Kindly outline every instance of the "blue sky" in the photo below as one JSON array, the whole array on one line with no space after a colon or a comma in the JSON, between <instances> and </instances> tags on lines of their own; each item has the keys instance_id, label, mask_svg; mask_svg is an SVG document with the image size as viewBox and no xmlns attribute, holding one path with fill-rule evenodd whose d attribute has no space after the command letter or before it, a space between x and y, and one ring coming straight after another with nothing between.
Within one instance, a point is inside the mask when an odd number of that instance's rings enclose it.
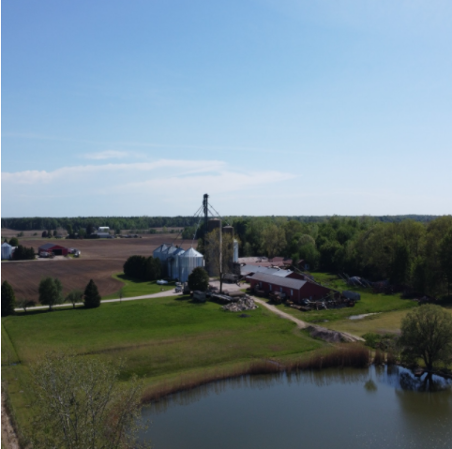
<instances>
[{"instance_id":1,"label":"blue sky","mask_svg":"<svg viewBox=\"0 0 452 449\"><path fill-rule=\"evenodd\" d=\"M452 2L444 0L337 0L301 1L289 0L171 1L56 1L2 0L2 216L189 215L198 209L204 193L210 193L213 206L224 215L316 215L451 214L452 210Z\"/></svg>"}]
</instances>

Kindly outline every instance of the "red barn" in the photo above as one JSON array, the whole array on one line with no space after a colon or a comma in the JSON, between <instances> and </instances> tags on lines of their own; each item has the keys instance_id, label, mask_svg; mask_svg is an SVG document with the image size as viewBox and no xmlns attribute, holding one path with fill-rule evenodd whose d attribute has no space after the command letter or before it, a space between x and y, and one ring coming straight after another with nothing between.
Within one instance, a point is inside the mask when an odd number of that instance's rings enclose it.
<instances>
[{"instance_id":1,"label":"red barn","mask_svg":"<svg viewBox=\"0 0 452 449\"><path fill-rule=\"evenodd\" d=\"M38 252L39 253L43 252L46 253L52 253L55 255L61 255L66 256L69 252L68 248L63 247L59 245L57 245L53 243L47 243L39 247Z\"/></svg>"},{"instance_id":2,"label":"red barn","mask_svg":"<svg viewBox=\"0 0 452 449\"><path fill-rule=\"evenodd\" d=\"M300 303L302 299L318 300L326 296L331 290L316 283L305 280L295 279L287 277L283 278L277 276L260 273L257 273L247 278L252 288L257 286L262 290L268 293L274 291L284 292L289 299L296 303Z\"/></svg>"}]
</instances>

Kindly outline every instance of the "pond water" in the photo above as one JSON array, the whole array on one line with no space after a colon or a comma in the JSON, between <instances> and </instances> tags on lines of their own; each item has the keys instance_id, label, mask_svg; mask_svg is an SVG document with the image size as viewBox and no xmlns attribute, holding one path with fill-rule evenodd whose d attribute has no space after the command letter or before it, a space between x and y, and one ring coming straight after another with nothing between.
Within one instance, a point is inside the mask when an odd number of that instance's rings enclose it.
<instances>
[{"instance_id":1,"label":"pond water","mask_svg":"<svg viewBox=\"0 0 452 449\"><path fill-rule=\"evenodd\" d=\"M399 367L387 368L371 368L364 370L351 369L301 373L296 375L277 375L255 376L218 382L173 395L167 399L143 408L142 417L149 426L147 433L142 435L142 439L150 439L153 449L235 449L248 448L270 449L280 448L333 449L421 448L425 449L452 448L452 382L435 377L430 381L413 377L409 371Z\"/></svg>"}]
</instances>

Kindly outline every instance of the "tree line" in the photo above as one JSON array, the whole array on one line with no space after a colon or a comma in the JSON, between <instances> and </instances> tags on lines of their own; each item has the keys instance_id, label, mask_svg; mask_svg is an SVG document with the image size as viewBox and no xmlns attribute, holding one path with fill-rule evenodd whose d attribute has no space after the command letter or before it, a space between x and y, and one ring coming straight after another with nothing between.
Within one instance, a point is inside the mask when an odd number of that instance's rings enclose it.
<instances>
[{"instance_id":1,"label":"tree line","mask_svg":"<svg viewBox=\"0 0 452 449\"><path fill-rule=\"evenodd\" d=\"M38 290L39 292L39 303L43 305L48 305L50 312L55 305L66 303L71 303L74 308L77 303L83 302L85 308L95 308L100 306L101 302L101 298L96 285L92 279L88 283L83 291L76 289L71 291L64 297L62 292L63 288L61 281L57 278L45 277L40 282ZM14 314L14 307L23 308L26 313L26 308L36 306L36 301L22 298L16 298L12 286L5 280L1 286L1 317Z\"/></svg>"},{"instance_id":2,"label":"tree line","mask_svg":"<svg viewBox=\"0 0 452 449\"><path fill-rule=\"evenodd\" d=\"M366 217L360 218L350 218L332 217L321 223L305 223L288 219L270 220L266 218L242 219L234 221L235 234L240 242L240 256L283 256L296 261L302 259L309 264L310 269L365 277L371 281L388 280L393 284L408 286L417 293L435 296L451 295L452 279L452 215L439 217L429 222L423 223L409 219L397 222L381 222Z\"/></svg>"},{"instance_id":3,"label":"tree line","mask_svg":"<svg viewBox=\"0 0 452 449\"><path fill-rule=\"evenodd\" d=\"M175 227L192 228L188 233L186 238L192 238L199 218L191 216L161 217L139 216L133 217L39 217L1 218L1 227L22 231L33 230L39 230L43 231L54 230L59 228L68 229L68 225L76 232L80 229L85 229L89 226L96 228L100 226L107 226L111 229L145 229L165 227ZM408 219L424 223L434 220L437 216L427 215L399 215L397 216L381 216L371 217L372 220L378 222L398 222ZM301 223L319 223L326 222L332 217L324 216L294 216L280 217L271 216L262 218L276 223L281 220L292 221L298 221ZM223 218L231 223L242 219L248 221L261 217L233 216ZM354 219L359 217L341 217L345 219L351 218Z\"/></svg>"}]
</instances>

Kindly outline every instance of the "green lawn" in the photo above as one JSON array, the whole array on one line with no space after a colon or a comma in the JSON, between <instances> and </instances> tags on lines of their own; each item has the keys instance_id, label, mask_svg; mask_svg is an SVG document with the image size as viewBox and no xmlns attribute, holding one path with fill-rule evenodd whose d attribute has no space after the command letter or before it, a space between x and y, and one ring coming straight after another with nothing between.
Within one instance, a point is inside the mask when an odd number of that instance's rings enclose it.
<instances>
[{"instance_id":1,"label":"green lawn","mask_svg":"<svg viewBox=\"0 0 452 449\"><path fill-rule=\"evenodd\" d=\"M409 300L405 300L401 299L399 294L394 295L376 294L369 288L357 288L348 286L345 282L336 276L323 273L312 273L316 281L320 282L322 285L336 289L340 291L347 290L359 292L361 296L361 300L357 302L354 307L347 307L340 309L333 309L316 311L302 312L284 305L277 306L282 310L298 318L308 322L319 323L324 323L329 322L328 327L335 329L335 322L339 320L345 320L348 316L379 312L389 312L407 310L417 306L416 302ZM337 328L337 330L346 330Z\"/></svg>"},{"instance_id":2,"label":"green lawn","mask_svg":"<svg viewBox=\"0 0 452 449\"><path fill-rule=\"evenodd\" d=\"M118 273L112 277L120 281L124 284L123 289L123 298L141 296L157 293L161 291L165 291L169 290L174 289L175 283L170 281L168 285L160 285L156 284L156 281L152 281L146 282L127 278L123 273ZM117 292L109 295L103 296L102 299L114 299L119 298L119 289Z\"/></svg>"},{"instance_id":3,"label":"green lawn","mask_svg":"<svg viewBox=\"0 0 452 449\"><path fill-rule=\"evenodd\" d=\"M325 346L323 342L313 340L289 321L280 319L276 315L261 307L256 310L247 312L249 318L242 318L237 314L223 311L216 303L195 304L186 297L178 296L103 304L98 309L57 309L52 312L38 311L2 318L2 362L5 356L5 363L2 367L2 380L6 380L13 407L19 420L23 425L30 420L32 397L28 371L28 367L45 353L51 351L62 351L90 357L95 356L119 366L123 359L121 378L124 382L134 373L142 377L145 386L170 378L182 378L185 373L197 372L201 374L220 366L231 366L259 359L294 357Z\"/></svg>"}]
</instances>

